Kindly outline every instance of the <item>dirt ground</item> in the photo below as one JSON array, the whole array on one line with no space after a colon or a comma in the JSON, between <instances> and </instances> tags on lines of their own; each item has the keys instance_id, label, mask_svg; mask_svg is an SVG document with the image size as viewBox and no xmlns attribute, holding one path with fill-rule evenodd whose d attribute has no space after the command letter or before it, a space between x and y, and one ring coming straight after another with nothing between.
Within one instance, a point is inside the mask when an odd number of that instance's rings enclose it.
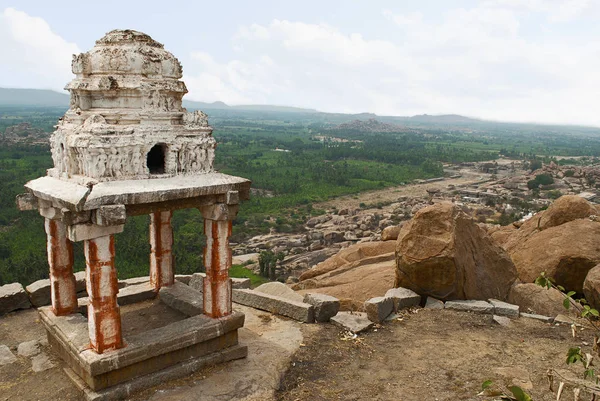
<instances>
[{"instance_id":1,"label":"dirt ground","mask_svg":"<svg viewBox=\"0 0 600 401\"><path fill-rule=\"evenodd\" d=\"M440 310L418 309L417 313L408 313L355 338L332 324L304 324L240 306L246 315L246 327L240 330L240 342L249 346L248 358L205 369L193 375L163 384L133 396L132 400L172 401L196 399L206 401L242 400L249 401L300 401L343 400L410 401L491 400L495 398L476 396L484 380L493 380L499 388L506 390L511 384L517 384L528 390L535 401L548 401L556 399L548 390L546 373L549 368L566 368L565 357L567 348L593 342L591 331L584 331L576 338L572 338L570 326L558 326L524 318L512 321L510 328L493 323L491 316ZM62 371L62 363L45 344L42 348L56 365L51 369L36 373L32 371L30 358L19 357L14 363L0 367L0 400L82 400L82 396ZM18 343L32 339L43 340L44 332L34 309L4 316L0 320L0 343L5 344L15 353ZM133 328L144 319L141 308L127 310ZM563 396L562 401L573 401L570 390Z\"/></svg>"},{"instance_id":2,"label":"dirt ground","mask_svg":"<svg viewBox=\"0 0 600 401\"><path fill-rule=\"evenodd\" d=\"M348 208L353 209L359 208L360 203L391 202L396 202L399 197L406 196L411 198L428 196L427 189L446 189L448 185L455 185L455 186L472 184L489 179L490 175L466 169L463 169L458 172L463 176L458 178L423 184L412 184L403 186L384 188L386 189L365 192L355 195L350 195L338 197L325 202L317 203L312 206L318 209L329 209L333 207L340 209Z\"/></svg>"},{"instance_id":3,"label":"dirt ground","mask_svg":"<svg viewBox=\"0 0 600 401\"><path fill-rule=\"evenodd\" d=\"M551 368L565 368L566 353L569 347L581 345L583 341L591 342L591 332L584 332L583 337L573 338L569 326L557 326L523 318L513 321L510 327L503 327L493 322L491 316L444 310L421 310L416 313L388 323L355 339L347 339L340 329L331 325L322 325L317 333L305 337L304 344L294 356L277 395L278 401L362 400L392 401L410 401L491 400L495 397L477 396L484 381L493 380L496 387L508 391L507 387L516 384L528 390L534 401L552 401L557 397L548 391L547 370ZM572 400L572 390L568 390L561 400Z\"/></svg>"}]
</instances>

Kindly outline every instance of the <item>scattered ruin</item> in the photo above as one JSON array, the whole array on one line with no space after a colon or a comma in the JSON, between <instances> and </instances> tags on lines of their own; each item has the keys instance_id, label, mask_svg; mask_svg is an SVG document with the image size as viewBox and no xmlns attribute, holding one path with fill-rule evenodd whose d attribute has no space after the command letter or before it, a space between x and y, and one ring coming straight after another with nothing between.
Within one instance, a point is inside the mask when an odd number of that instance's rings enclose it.
<instances>
[{"instance_id":1,"label":"scattered ruin","mask_svg":"<svg viewBox=\"0 0 600 401\"><path fill-rule=\"evenodd\" d=\"M229 238L239 202L249 198L250 180L216 172L213 167L216 142L205 114L200 111L188 112L180 105L186 90L179 61L160 44L144 33L128 30L113 30L96 42L92 50L73 57L72 70L76 77L65 87L71 94L70 108L59 122L51 138L53 165L47 175L26 183L27 193L17 198L20 210L37 209L45 219L51 288L51 306L38 309L50 342L72 370L70 376L88 392L121 396L137 387L130 380L142 375L161 374L163 378L189 373L207 364L245 357L248 349L238 344L237 329L244 325L244 313L232 312L232 290L228 272L231 262ZM123 232L126 217L150 214L150 282L128 292L128 296L137 295L139 299L154 298L160 293L160 299L186 315L185 319L127 337L123 335L120 311L114 236ZM204 254L206 270L202 294L175 281L175 269L172 251L173 231L170 223L173 210L195 207L202 212L207 245ZM84 241L88 300L77 299L72 242ZM119 389L118 384L129 380L127 388Z\"/></svg>"}]
</instances>

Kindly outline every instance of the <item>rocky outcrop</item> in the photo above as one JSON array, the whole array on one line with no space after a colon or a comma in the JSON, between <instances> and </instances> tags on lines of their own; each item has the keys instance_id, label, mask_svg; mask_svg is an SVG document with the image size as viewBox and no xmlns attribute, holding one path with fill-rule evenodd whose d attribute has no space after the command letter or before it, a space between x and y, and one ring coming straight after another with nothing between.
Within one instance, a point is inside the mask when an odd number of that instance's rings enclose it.
<instances>
[{"instance_id":1,"label":"rocky outcrop","mask_svg":"<svg viewBox=\"0 0 600 401\"><path fill-rule=\"evenodd\" d=\"M583 286L583 292L587 301L590 305L592 307L600 311L600 263L594 267L590 269L584 281Z\"/></svg>"},{"instance_id":2,"label":"rocky outcrop","mask_svg":"<svg viewBox=\"0 0 600 401\"><path fill-rule=\"evenodd\" d=\"M491 239L489 235L458 207L450 203L442 203L423 208L403 228L396 246L396 275L395 286L408 288L422 295L432 296L442 300L463 299L473 299L486 300L490 298L505 300L511 287L517 276L515 267L507 253Z\"/></svg>"},{"instance_id":3,"label":"rocky outcrop","mask_svg":"<svg viewBox=\"0 0 600 401\"><path fill-rule=\"evenodd\" d=\"M564 296L557 290L552 288L548 289L533 283L516 283L509 292L508 301L513 304L519 305L522 313L531 313L553 317L561 314L570 313L574 313L572 307L568 311L563 307Z\"/></svg>"},{"instance_id":4,"label":"rocky outcrop","mask_svg":"<svg viewBox=\"0 0 600 401\"><path fill-rule=\"evenodd\" d=\"M356 244L339 252L329 259L319 264L302 275L299 282L293 285L293 289L301 293L319 292L338 298L340 302L340 310L362 310L365 301L376 296L383 296L388 289L392 288L394 279L394 241L384 241L382 242L368 242Z\"/></svg>"},{"instance_id":5,"label":"rocky outcrop","mask_svg":"<svg viewBox=\"0 0 600 401\"><path fill-rule=\"evenodd\" d=\"M544 230L553 227L578 219L588 218L588 217L599 214L599 212L595 206L583 198L575 195L567 195L559 198L539 217L539 226L540 230Z\"/></svg>"},{"instance_id":6,"label":"rocky outcrop","mask_svg":"<svg viewBox=\"0 0 600 401\"><path fill-rule=\"evenodd\" d=\"M518 271L519 277L524 283L531 283L544 271L548 277L553 278L556 283L570 290L582 292L584 280L589 270L600 262L600 248L597 243L600 236L600 223L586 219L578 219L537 232L521 244L515 247L511 254L513 260Z\"/></svg>"},{"instance_id":7,"label":"rocky outcrop","mask_svg":"<svg viewBox=\"0 0 600 401\"><path fill-rule=\"evenodd\" d=\"M373 257L388 254L394 251L396 245L392 242L385 241L387 242L371 242L359 243L351 246L340 251L332 257L320 263L303 273L299 279L301 281L316 277L337 269L343 266Z\"/></svg>"}]
</instances>

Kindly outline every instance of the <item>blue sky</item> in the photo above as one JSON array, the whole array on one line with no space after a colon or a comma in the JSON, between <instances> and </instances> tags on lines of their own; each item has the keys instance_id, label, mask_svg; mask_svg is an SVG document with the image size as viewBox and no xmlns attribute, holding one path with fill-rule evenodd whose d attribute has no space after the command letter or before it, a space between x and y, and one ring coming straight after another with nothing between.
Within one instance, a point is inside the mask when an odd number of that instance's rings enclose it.
<instances>
[{"instance_id":1,"label":"blue sky","mask_svg":"<svg viewBox=\"0 0 600 401\"><path fill-rule=\"evenodd\" d=\"M158 40L182 61L189 99L207 101L220 100L230 104L275 104L308 107L331 112L373 112L379 114L398 115L454 113L497 120L600 125L600 1L592 0L368 1L195 1L106 1L100 2L0 0L0 86L61 89L71 78L70 65L71 54L89 50L97 39L114 28L141 30Z\"/></svg>"}]
</instances>

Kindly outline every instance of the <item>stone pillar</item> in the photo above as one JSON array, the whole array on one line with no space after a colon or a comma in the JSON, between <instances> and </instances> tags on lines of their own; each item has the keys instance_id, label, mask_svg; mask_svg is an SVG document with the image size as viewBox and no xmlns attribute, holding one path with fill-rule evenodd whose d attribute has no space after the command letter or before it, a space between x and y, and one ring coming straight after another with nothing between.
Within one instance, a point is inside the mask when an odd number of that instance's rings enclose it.
<instances>
[{"instance_id":1,"label":"stone pillar","mask_svg":"<svg viewBox=\"0 0 600 401\"><path fill-rule=\"evenodd\" d=\"M172 211L158 211L150 214L151 220L149 232L151 249L150 260L150 284L157 290L165 286L171 286L174 282L174 264L172 251L173 239L173 232L171 224Z\"/></svg>"},{"instance_id":2,"label":"stone pillar","mask_svg":"<svg viewBox=\"0 0 600 401\"><path fill-rule=\"evenodd\" d=\"M89 297L88 314L88 321L90 341L91 345L96 352L100 353L122 347L122 337L120 313L117 301L118 287L117 274L114 263L115 251L113 234L101 237L84 240L84 246L86 261L86 284Z\"/></svg>"},{"instance_id":3,"label":"stone pillar","mask_svg":"<svg viewBox=\"0 0 600 401\"><path fill-rule=\"evenodd\" d=\"M231 220L212 220L205 218L204 223L204 229L206 237L206 246L204 254L204 263L206 270L206 277L203 283L203 297L204 313L213 318L219 318L231 314L232 310L232 305L231 282L229 278L228 272L231 265L232 257L231 250L229 246L229 238L231 234L232 224Z\"/></svg>"},{"instance_id":4,"label":"stone pillar","mask_svg":"<svg viewBox=\"0 0 600 401\"><path fill-rule=\"evenodd\" d=\"M53 312L58 316L71 314L77 310L76 280L73 271L73 250L71 241L67 237L67 228L62 221L45 218L45 230L47 234L47 248L52 306Z\"/></svg>"}]
</instances>

